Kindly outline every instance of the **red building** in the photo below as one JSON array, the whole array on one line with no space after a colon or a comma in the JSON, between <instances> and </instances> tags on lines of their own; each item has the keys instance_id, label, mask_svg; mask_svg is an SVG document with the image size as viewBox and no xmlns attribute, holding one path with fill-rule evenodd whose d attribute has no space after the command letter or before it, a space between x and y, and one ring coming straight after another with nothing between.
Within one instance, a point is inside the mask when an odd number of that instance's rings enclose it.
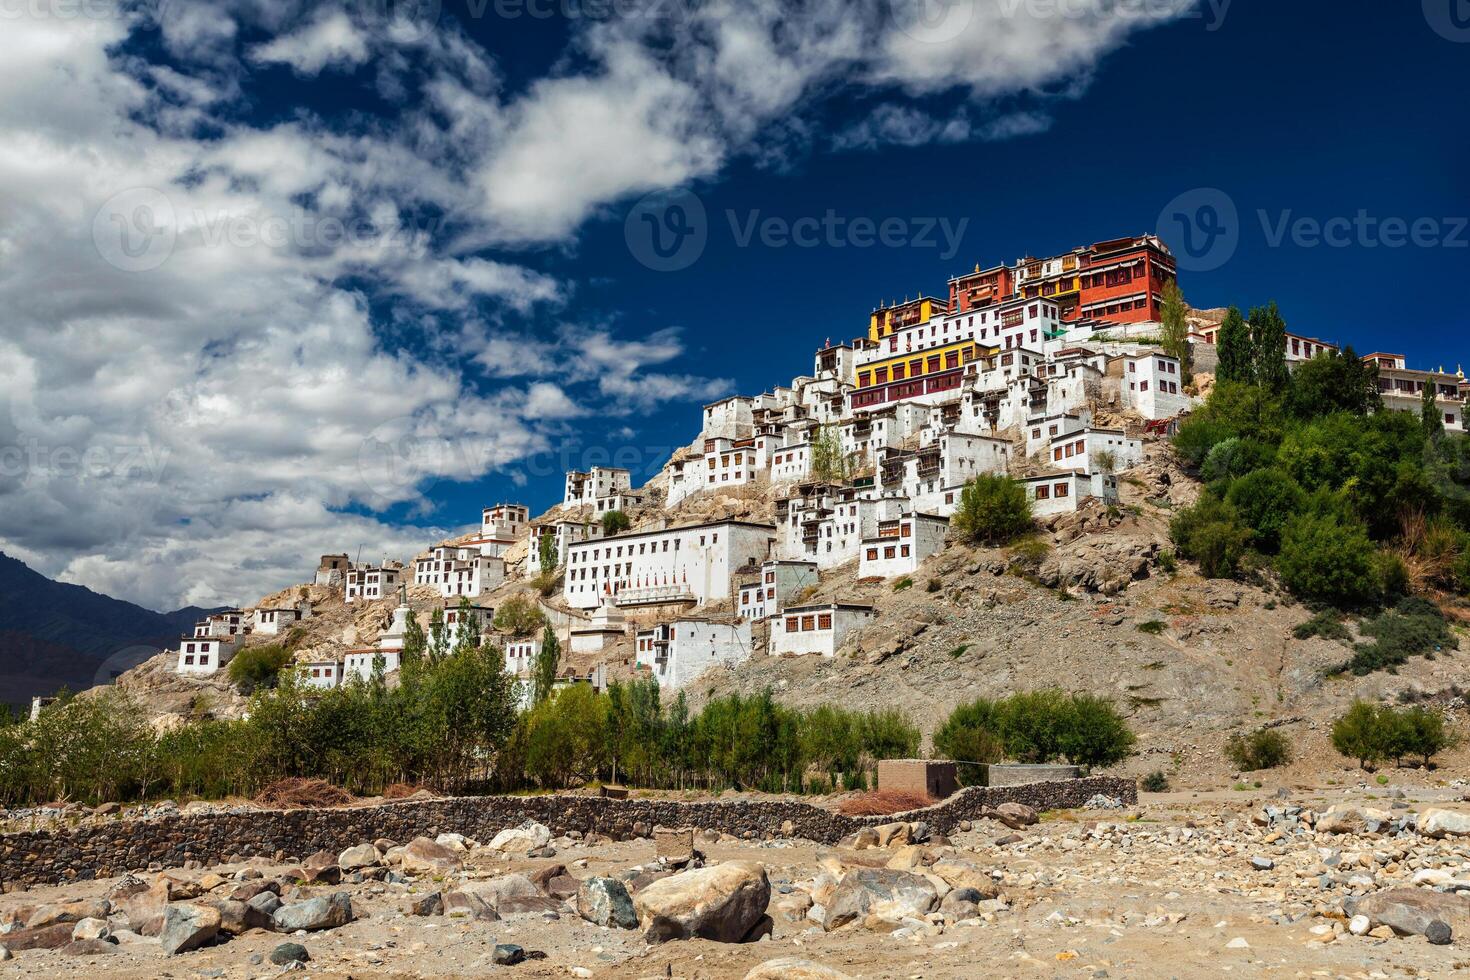
<instances>
[{"instance_id":1,"label":"red building","mask_svg":"<svg viewBox=\"0 0 1470 980\"><path fill-rule=\"evenodd\" d=\"M949 279L949 309L956 313L963 313L987 307L1012 298L1014 294L1014 278L1011 269L1004 264L988 270L981 270L977 263L974 273Z\"/></svg>"},{"instance_id":2,"label":"red building","mask_svg":"<svg viewBox=\"0 0 1470 980\"><path fill-rule=\"evenodd\" d=\"M1022 258L1014 268L1015 289L1020 296L1053 298L1059 305L1063 323L1085 319L1108 321L1121 324L1160 321L1163 287L1177 278L1175 260L1165 244L1155 236L1146 235L1101 242L1049 259Z\"/></svg>"}]
</instances>

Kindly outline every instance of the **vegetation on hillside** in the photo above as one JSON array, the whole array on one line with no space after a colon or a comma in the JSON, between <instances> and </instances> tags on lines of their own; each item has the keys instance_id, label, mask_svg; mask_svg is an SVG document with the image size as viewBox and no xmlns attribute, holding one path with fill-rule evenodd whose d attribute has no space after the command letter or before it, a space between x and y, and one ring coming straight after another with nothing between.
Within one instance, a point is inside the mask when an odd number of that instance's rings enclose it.
<instances>
[{"instance_id":1,"label":"vegetation on hillside","mask_svg":"<svg viewBox=\"0 0 1470 980\"><path fill-rule=\"evenodd\" d=\"M1331 731L1332 743L1339 753L1358 762L1362 768L1369 768L1391 758L1399 765L1405 757L1418 758L1427 769L1434 755L1456 744L1455 734L1447 725L1441 711L1423 706L1413 706L1403 709L1357 700L1334 724Z\"/></svg>"},{"instance_id":2,"label":"vegetation on hillside","mask_svg":"<svg viewBox=\"0 0 1470 980\"><path fill-rule=\"evenodd\" d=\"M1023 485L1006 475L981 474L964 485L951 525L958 539L965 542L996 546L1005 544L1033 529L1031 505Z\"/></svg>"},{"instance_id":3,"label":"vegetation on hillside","mask_svg":"<svg viewBox=\"0 0 1470 980\"><path fill-rule=\"evenodd\" d=\"M1130 753L1136 738L1110 701L1085 694L1067 694L1056 688L1017 693L998 700L983 698L957 707L933 735L936 753L959 762L994 763L1009 759L1024 763L1050 763L1064 758L1073 765L1106 766L1120 761ZM961 765L961 783L974 783L980 778L977 767Z\"/></svg>"}]
</instances>

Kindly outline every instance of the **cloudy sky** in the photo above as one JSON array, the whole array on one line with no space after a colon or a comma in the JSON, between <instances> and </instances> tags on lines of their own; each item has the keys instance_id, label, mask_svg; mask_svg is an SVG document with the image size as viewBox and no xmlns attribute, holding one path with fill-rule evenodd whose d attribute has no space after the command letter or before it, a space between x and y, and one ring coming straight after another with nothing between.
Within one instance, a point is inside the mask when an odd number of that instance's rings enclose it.
<instances>
[{"instance_id":1,"label":"cloudy sky","mask_svg":"<svg viewBox=\"0 0 1470 980\"><path fill-rule=\"evenodd\" d=\"M1235 243L1198 261L1196 304L1295 297L1304 330L1363 342L1403 294L1382 281L1363 306L1326 305L1342 288L1299 286L1340 269L1345 251L1302 246L1292 215L1380 214L1447 219L1463 212L1464 126L1422 127L1417 113L1449 124L1469 39L1413 10L1391 29L1356 30L1390 64L1398 93L1423 72L1427 104L1365 105L1380 70L1335 40L1312 51L1310 18L1290 45L1249 0L803 0L371 0L323 4L285 0L17 0L0 7L0 550L50 575L156 608L241 603L305 578L324 551L405 558L503 498L549 506L566 468L612 461L646 477L696 431L700 403L789 380L824 339L856 335L876 301L941 289L956 270L1163 226L1222 188L1242 227ZM1465 257L1444 242L1392 258L1448 280ZM1423 197L1381 199L1371 176L1386 170ZM1325 156L1346 118L1377 133ZM1454 357L1429 335L1398 341L1424 357ZM1250 59L1274 51L1293 59L1260 74ZM1262 284L1265 272L1290 262L1311 271ZM1341 194L1317 198L1327 166Z\"/></svg>"}]
</instances>

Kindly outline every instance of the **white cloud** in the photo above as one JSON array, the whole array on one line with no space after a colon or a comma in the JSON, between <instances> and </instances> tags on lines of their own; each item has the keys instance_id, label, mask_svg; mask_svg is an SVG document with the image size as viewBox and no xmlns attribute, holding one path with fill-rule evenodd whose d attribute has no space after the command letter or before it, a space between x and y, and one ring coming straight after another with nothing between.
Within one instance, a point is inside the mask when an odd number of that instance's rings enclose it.
<instances>
[{"instance_id":1,"label":"white cloud","mask_svg":"<svg viewBox=\"0 0 1470 980\"><path fill-rule=\"evenodd\" d=\"M350 67L362 64L369 58L368 37L341 11L326 10L314 20L291 33L279 36L252 49L250 58L259 63L275 63L289 65L300 75L315 76L328 66Z\"/></svg>"}]
</instances>

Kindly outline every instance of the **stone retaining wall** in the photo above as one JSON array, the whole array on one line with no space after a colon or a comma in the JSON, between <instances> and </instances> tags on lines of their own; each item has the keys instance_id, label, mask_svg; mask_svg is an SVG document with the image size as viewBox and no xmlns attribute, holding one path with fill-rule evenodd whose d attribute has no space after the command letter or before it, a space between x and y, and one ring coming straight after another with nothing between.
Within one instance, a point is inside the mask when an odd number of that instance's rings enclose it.
<instances>
[{"instance_id":1,"label":"stone retaining wall","mask_svg":"<svg viewBox=\"0 0 1470 980\"><path fill-rule=\"evenodd\" d=\"M900 819L923 820L939 832L951 833L961 821L978 819L983 808L1014 800L1042 810L1076 808L1098 793L1136 804L1134 781L1103 776L1084 779L993 788L971 787L934 806L897 817L850 818L800 801L720 800L694 803L663 800L615 800L581 796L471 797L399 802L374 807L213 813L130 820L74 828L0 834L0 882L8 889L36 884L111 876L156 865L177 867L192 859L208 866L250 856L297 860L322 849L335 851L383 837L400 842L450 831L487 841L502 829L533 818L559 835L572 830L623 839L647 835L654 825L712 830L750 838L782 837L784 824L791 823L789 836L830 844L861 827Z\"/></svg>"}]
</instances>

